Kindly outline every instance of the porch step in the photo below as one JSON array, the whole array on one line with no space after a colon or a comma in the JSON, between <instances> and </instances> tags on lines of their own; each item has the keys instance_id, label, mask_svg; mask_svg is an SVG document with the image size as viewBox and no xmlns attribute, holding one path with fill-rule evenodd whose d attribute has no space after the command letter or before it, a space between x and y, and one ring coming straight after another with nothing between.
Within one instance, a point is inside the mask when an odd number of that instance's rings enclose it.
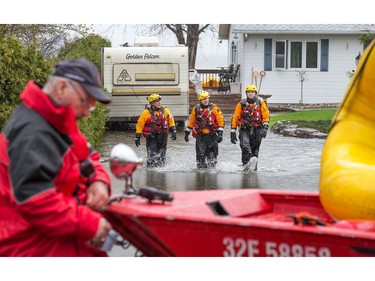
<instances>
[{"instance_id":1,"label":"porch step","mask_svg":"<svg viewBox=\"0 0 375 281\"><path fill-rule=\"evenodd\" d=\"M210 92L210 101L217 105L225 115L232 115L237 104L240 100L241 98L241 94L218 94L214 92ZM189 94L189 112L191 112L192 108L199 103L198 98L197 100L197 95L194 90L195 89L190 89Z\"/></svg>"}]
</instances>

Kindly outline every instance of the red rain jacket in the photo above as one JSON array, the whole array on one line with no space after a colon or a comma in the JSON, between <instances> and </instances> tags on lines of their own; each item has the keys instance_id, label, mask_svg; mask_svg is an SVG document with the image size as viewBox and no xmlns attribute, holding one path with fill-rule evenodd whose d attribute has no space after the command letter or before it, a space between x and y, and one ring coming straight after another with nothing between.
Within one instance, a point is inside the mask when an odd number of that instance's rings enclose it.
<instances>
[{"instance_id":1,"label":"red rain jacket","mask_svg":"<svg viewBox=\"0 0 375 281\"><path fill-rule=\"evenodd\" d=\"M104 252L89 246L87 242L95 235L101 214L85 206L86 194L86 189L89 184L97 180L105 182L110 186L110 179L108 173L99 161L100 155L88 146L86 139L79 130L71 107L56 106L46 94L34 82L30 81L21 94L22 103L12 114L3 132L0 136L0 256L106 256ZM88 158L91 162L95 171L94 175L90 177L82 176L80 172L80 163Z\"/></svg>"}]
</instances>

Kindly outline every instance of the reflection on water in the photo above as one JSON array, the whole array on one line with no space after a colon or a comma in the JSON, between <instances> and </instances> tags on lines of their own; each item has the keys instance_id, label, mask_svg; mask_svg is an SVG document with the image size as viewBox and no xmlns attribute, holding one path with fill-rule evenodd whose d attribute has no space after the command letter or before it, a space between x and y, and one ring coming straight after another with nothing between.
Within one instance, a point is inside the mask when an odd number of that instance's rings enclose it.
<instances>
[{"instance_id":1,"label":"reflection on water","mask_svg":"<svg viewBox=\"0 0 375 281\"><path fill-rule=\"evenodd\" d=\"M323 146L325 140L319 139L305 139L285 137L271 133L263 141L260 149L258 165L258 171L246 174L242 172L241 161L241 154L239 143L235 145L230 143L230 129L226 128L224 132L224 140L219 145L218 163L215 169L196 169L195 154L195 139L191 138L187 144L184 140L184 133L180 128L176 141L168 140L167 157L167 166L160 168L148 169L140 166L133 175L133 182L135 187L155 187L159 189L169 191L215 189L237 189L248 188L317 191L319 179L320 159ZM145 138L141 138L141 146L137 148L134 143L134 130L125 132L107 132L104 141L103 145L100 149L104 165L109 169L108 160L112 147L118 143L124 143L132 147L139 157L146 158ZM112 176L114 193L122 192L125 184Z\"/></svg>"}]
</instances>

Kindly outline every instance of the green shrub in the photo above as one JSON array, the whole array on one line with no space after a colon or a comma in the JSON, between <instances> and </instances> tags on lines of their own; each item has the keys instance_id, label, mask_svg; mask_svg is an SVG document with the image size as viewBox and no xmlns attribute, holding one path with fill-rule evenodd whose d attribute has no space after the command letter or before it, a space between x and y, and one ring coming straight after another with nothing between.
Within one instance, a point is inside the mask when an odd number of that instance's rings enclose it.
<instances>
[{"instance_id":1,"label":"green shrub","mask_svg":"<svg viewBox=\"0 0 375 281\"><path fill-rule=\"evenodd\" d=\"M34 47L25 48L17 39L10 37L0 38L0 129L3 130L5 124L8 119L10 114L15 107L19 104L20 100L19 95L29 80L33 80L41 83L45 82L51 70L51 65Z\"/></svg>"},{"instance_id":2,"label":"green shrub","mask_svg":"<svg viewBox=\"0 0 375 281\"><path fill-rule=\"evenodd\" d=\"M102 104L98 102L95 110L91 114L89 118L85 118L79 121L79 127L82 132L93 147L98 148L100 144L105 133L105 124L109 119L109 110L107 106Z\"/></svg>"},{"instance_id":3,"label":"green shrub","mask_svg":"<svg viewBox=\"0 0 375 281\"><path fill-rule=\"evenodd\" d=\"M25 48L17 39L10 37L1 37L0 40L0 130L2 131L11 113L20 101L19 95L29 80L33 80L41 84L44 84L56 62L56 59L46 60L35 48L31 47ZM98 103L96 109L91 113L90 117L79 121L79 127L85 135L90 143L95 147L99 146L105 132L105 124L109 119L109 115L107 106ZM100 48L96 52L96 57L100 58Z\"/></svg>"}]
</instances>

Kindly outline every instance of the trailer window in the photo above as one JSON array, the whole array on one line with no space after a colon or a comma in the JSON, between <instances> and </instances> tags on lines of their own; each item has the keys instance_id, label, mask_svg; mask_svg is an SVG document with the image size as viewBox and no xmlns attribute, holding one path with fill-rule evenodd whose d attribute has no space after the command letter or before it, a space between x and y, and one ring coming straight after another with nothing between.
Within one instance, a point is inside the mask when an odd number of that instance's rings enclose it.
<instances>
[{"instance_id":1,"label":"trailer window","mask_svg":"<svg viewBox=\"0 0 375 281\"><path fill-rule=\"evenodd\" d=\"M180 82L179 71L179 63L149 63L145 64L141 63L121 63L119 64L113 64L113 84L116 86L178 86Z\"/></svg>"},{"instance_id":2,"label":"trailer window","mask_svg":"<svg viewBox=\"0 0 375 281\"><path fill-rule=\"evenodd\" d=\"M138 81L175 81L175 74L173 73L136 73L135 76L135 80Z\"/></svg>"}]
</instances>

